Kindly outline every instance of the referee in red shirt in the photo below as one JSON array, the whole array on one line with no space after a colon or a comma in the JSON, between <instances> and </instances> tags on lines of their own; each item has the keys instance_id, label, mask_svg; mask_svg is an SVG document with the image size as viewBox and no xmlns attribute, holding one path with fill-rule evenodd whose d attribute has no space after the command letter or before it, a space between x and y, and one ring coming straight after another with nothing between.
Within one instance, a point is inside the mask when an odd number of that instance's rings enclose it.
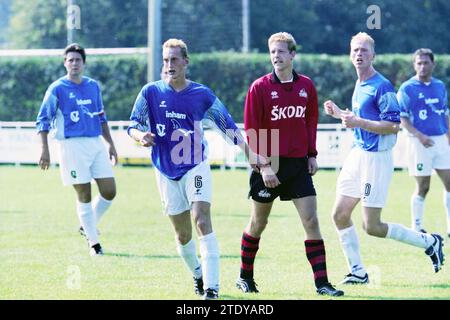
<instances>
[{"instance_id":1,"label":"referee in red shirt","mask_svg":"<svg viewBox=\"0 0 450 320\"><path fill-rule=\"evenodd\" d=\"M253 82L249 89L246 97L244 115L244 124L250 147L253 151L271 160L268 165L260 166L260 172L252 172L250 179L250 189L249 196L253 200L250 220L243 233L241 245L241 261L240 276L235 285L245 293L258 293L254 279L254 262L259 246L260 237L267 224L274 200L278 197L283 201L292 200L297 210L306 233L305 245L306 255L312 267L316 287L319 294L333 296L343 296L343 291L335 289L328 281L326 267L325 248L318 224L316 194L312 179L318 168L317 162L316 137L318 118L318 102L316 89L311 79L294 71L293 62L296 52L296 42L291 34L284 32L272 34L268 42L273 71Z\"/></svg>"}]
</instances>

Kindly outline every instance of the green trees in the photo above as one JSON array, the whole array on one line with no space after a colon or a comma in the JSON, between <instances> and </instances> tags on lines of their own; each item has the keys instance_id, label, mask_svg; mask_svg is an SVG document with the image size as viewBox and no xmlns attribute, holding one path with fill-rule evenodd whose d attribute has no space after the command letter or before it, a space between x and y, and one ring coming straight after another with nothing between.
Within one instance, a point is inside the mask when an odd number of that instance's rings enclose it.
<instances>
[{"instance_id":1,"label":"green trees","mask_svg":"<svg viewBox=\"0 0 450 320\"><path fill-rule=\"evenodd\" d=\"M11 48L17 49L36 48L59 48L64 47L66 40L66 0L36 0L32 1L22 0L12 0L10 24L7 34L10 49Z\"/></svg>"},{"instance_id":2,"label":"green trees","mask_svg":"<svg viewBox=\"0 0 450 320\"><path fill-rule=\"evenodd\" d=\"M250 0L251 49L260 52L267 52L267 37L271 34L280 31L287 31L292 33L298 41L303 53L347 54L350 37L358 31L367 31L376 39L378 53L410 53L418 47L430 47L437 53L445 53L449 50L450 36L450 20L447 16L450 11L450 0L377 0L375 4L380 9L380 29L368 29L367 21L371 15L367 10L375 1L363 0ZM182 38L188 42L192 52L208 52L228 50L240 51L242 44L242 23L241 0L162 0L162 40L172 37ZM0 45L10 48L60 48L66 45L66 12L67 0L0 0ZM77 40L87 47L125 47L146 46L147 38L147 0L74 0L81 10L81 29L77 34Z\"/></svg>"},{"instance_id":3,"label":"green trees","mask_svg":"<svg viewBox=\"0 0 450 320\"><path fill-rule=\"evenodd\" d=\"M9 24L10 12L11 4L12 0L0 0L0 48L2 48L6 42L6 33L1 31L6 30Z\"/></svg>"},{"instance_id":4,"label":"green trees","mask_svg":"<svg viewBox=\"0 0 450 320\"><path fill-rule=\"evenodd\" d=\"M450 11L450 1L444 0L409 0L405 1L389 0L368 1L354 0L323 0L303 1L287 0L279 1L251 0L252 21L252 46L262 52L266 51L267 45L267 36L281 30L291 32L299 43L304 53L348 54L349 48L349 43L351 36L360 31L367 32L373 36L376 42L377 51L381 53L409 53L420 47L429 47L438 53L447 53L449 49L450 37L449 29L450 21L447 16ZM370 16L366 8L375 3L380 8L380 16L381 28L372 30L367 28L367 20Z\"/></svg>"},{"instance_id":5,"label":"green trees","mask_svg":"<svg viewBox=\"0 0 450 320\"><path fill-rule=\"evenodd\" d=\"M114 0L77 0L76 4L81 8L81 30L76 32L76 41L81 43L86 47L127 47L146 46L147 40L147 0L120 1ZM66 46L67 33L66 22L67 0L12 0L11 10L12 14L8 32L9 47L14 49L33 48L62 48Z\"/></svg>"}]
</instances>

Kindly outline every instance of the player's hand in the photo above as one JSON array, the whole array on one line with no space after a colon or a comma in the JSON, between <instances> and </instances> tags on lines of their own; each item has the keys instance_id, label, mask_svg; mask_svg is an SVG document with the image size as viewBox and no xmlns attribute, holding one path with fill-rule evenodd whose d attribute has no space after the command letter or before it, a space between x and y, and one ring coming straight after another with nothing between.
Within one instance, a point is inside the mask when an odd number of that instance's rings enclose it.
<instances>
[{"instance_id":1,"label":"player's hand","mask_svg":"<svg viewBox=\"0 0 450 320\"><path fill-rule=\"evenodd\" d=\"M142 146L147 147L154 146L155 144L154 139L155 135L153 133L149 132L143 132L140 138L139 137L139 142Z\"/></svg>"},{"instance_id":2,"label":"player's hand","mask_svg":"<svg viewBox=\"0 0 450 320\"><path fill-rule=\"evenodd\" d=\"M355 128L360 127L360 124L361 118L358 117L352 112L347 109L346 110L341 112L341 117L342 125L346 128Z\"/></svg>"},{"instance_id":3,"label":"player's hand","mask_svg":"<svg viewBox=\"0 0 450 320\"><path fill-rule=\"evenodd\" d=\"M427 148L432 147L434 145L434 141L428 136L424 134L420 133L419 132L416 136L424 147Z\"/></svg>"},{"instance_id":4,"label":"player's hand","mask_svg":"<svg viewBox=\"0 0 450 320\"><path fill-rule=\"evenodd\" d=\"M253 153L253 159L257 159L255 161L255 163L250 163L251 166L254 171L259 173L261 172L261 168L270 166L270 159L255 153Z\"/></svg>"},{"instance_id":5,"label":"player's hand","mask_svg":"<svg viewBox=\"0 0 450 320\"><path fill-rule=\"evenodd\" d=\"M328 100L324 102L324 110L326 114L338 119L341 117L342 110L331 100Z\"/></svg>"},{"instance_id":6,"label":"player's hand","mask_svg":"<svg viewBox=\"0 0 450 320\"><path fill-rule=\"evenodd\" d=\"M262 176L263 181L265 186L269 188L274 188L281 184L278 178L270 166L266 166L259 169Z\"/></svg>"},{"instance_id":7,"label":"player's hand","mask_svg":"<svg viewBox=\"0 0 450 320\"><path fill-rule=\"evenodd\" d=\"M49 168L50 164L50 156L48 147L43 147L41 155L39 162L39 165L42 170L46 170Z\"/></svg>"},{"instance_id":8,"label":"player's hand","mask_svg":"<svg viewBox=\"0 0 450 320\"><path fill-rule=\"evenodd\" d=\"M109 156L111 161L114 166L117 165L118 161L118 155L114 145L110 145L109 150Z\"/></svg>"},{"instance_id":9,"label":"player's hand","mask_svg":"<svg viewBox=\"0 0 450 320\"><path fill-rule=\"evenodd\" d=\"M316 158L312 157L308 158L308 172L310 175L314 175L317 171L318 170L318 166Z\"/></svg>"}]
</instances>

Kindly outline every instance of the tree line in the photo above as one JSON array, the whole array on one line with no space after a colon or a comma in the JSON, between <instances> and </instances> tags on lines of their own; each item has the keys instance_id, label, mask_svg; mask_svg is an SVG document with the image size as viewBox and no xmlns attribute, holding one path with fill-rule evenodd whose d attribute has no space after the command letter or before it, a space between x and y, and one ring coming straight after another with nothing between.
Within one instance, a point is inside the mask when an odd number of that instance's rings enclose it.
<instances>
[{"instance_id":1,"label":"tree line","mask_svg":"<svg viewBox=\"0 0 450 320\"><path fill-rule=\"evenodd\" d=\"M347 54L350 36L360 31L365 31L371 34L376 41L376 50L381 53L410 53L419 47L428 47L441 54L448 53L450 41L450 20L448 16L450 9L450 1L445 0L284 0L250 0L250 50L257 52L267 52L267 36L278 31L288 31L295 36L303 53ZM240 51L242 44L242 15L241 0L162 0L162 40L172 37L186 39L192 52L208 52L226 50ZM66 45L67 31L66 22L67 0L0 0L0 46L8 49L31 48L61 48ZM76 30L77 40L86 47L147 47L147 0L75 0L81 11L81 30ZM378 12L367 11L370 6L377 6ZM377 19L376 29L369 22Z\"/></svg>"}]
</instances>

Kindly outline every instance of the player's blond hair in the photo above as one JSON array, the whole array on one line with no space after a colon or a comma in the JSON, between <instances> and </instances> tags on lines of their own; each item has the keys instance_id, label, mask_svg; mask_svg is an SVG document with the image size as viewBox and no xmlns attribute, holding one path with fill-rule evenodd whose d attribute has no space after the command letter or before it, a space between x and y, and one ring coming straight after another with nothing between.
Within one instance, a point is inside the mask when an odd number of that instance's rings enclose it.
<instances>
[{"instance_id":1,"label":"player's blond hair","mask_svg":"<svg viewBox=\"0 0 450 320\"><path fill-rule=\"evenodd\" d=\"M296 51L296 42L294 38L290 33L284 32L280 32L271 35L268 40L268 46L270 47L271 44L278 41L287 43L289 52Z\"/></svg>"},{"instance_id":2,"label":"player's blond hair","mask_svg":"<svg viewBox=\"0 0 450 320\"><path fill-rule=\"evenodd\" d=\"M172 48L179 47L181 51L183 58L188 58L188 49L186 44L183 40L179 39L171 38L164 42L162 48Z\"/></svg>"},{"instance_id":3,"label":"player's blond hair","mask_svg":"<svg viewBox=\"0 0 450 320\"><path fill-rule=\"evenodd\" d=\"M372 51L375 55L375 42L373 38L368 34L364 32L360 32L353 36L350 42L350 47L353 42L358 40L363 41L369 43L372 49Z\"/></svg>"}]
</instances>

